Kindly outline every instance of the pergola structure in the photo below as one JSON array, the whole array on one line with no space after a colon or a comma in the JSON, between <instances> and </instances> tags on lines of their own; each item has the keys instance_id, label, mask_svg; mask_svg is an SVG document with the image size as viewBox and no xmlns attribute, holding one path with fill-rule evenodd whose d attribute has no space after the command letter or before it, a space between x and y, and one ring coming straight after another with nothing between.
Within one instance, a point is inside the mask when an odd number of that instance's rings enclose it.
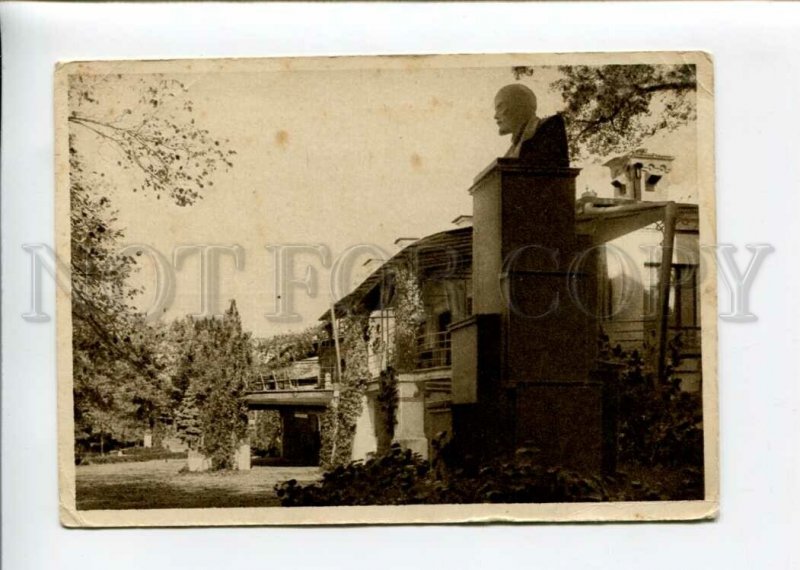
<instances>
[{"instance_id":1,"label":"pergola structure","mask_svg":"<svg viewBox=\"0 0 800 570\"><path fill-rule=\"evenodd\" d=\"M675 240L676 228L679 221L697 227L698 206L693 204L682 204L671 201L659 202L643 202L626 199L612 198L598 198L594 196L584 196L576 202L576 233L590 237L592 246L599 246L653 224L661 224L663 229L663 238L661 246L661 262L659 266L658 291L657 336L657 360L656 367L659 378L663 377L666 358L670 279Z\"/></svg>"}]
</instances>

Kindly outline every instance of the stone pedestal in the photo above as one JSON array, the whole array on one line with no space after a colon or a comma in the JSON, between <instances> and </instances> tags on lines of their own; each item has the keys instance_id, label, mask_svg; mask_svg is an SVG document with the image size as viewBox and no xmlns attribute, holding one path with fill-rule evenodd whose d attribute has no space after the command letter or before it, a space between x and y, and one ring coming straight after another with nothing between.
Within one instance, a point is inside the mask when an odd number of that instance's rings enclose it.
<instances>
[{"instance_id":1,"label":"stone pedestal","mask_svg":"<svg viewBox=\"0 0 800 570\"><path fill-rule=\"evenodd\" d=\"M600 382L531 382L519 384L515 389L516 401L516 446L537 450L535 457L545 464L564 466L590 473L598 473L602 467L603 447L603 388Z\"/></svg>"},{"instance_id":2,"label":"stone pedestal","mask_svg":"<svg viewBox=\"0 0 800 570\"><path fill-rule=\"evenodd\" d=\"M189 450L188 455L188 460L187 465L190 472L208 471L211 467L211 462L209 458L197 451L193 450Z\"/></svg>"},{"instance_id":3,"label":"stone pedestal","mask_svg":"<svg viewBox=\"0 0 800 570\"><path fill-rule=\"evenodd\" d=\"M533 168L515 160L499 159L478 177L471 191L473 198L473 318L451 325L453 353L453 407L454 433L462 452L489 455L525 446L536 447L543 463L600 471L602 459L602 388L589 380L596 352L596 332L588 312L572 299L573 294L592 286L592 276L568 272L580 246L575 234L575 179L579 170L564 168Z\"/></svg>"},{"instance_id":4,"label":"stone pedestal","mask_svg":"<svg viewBox=\"0 0 800 570\"><path fill-rule=\"evenodd\" d=\"M402 374L397 375L397 390L398 394L397 417L394 434L393 442L398 443L403 447L419 454L424 458L428 458L428 442L425 432L425 403L422 384L414 374Z\"/></svg>"},{"instance_id":5,"label":"stone pedestal","mask_svg":"<svg viewBox=\"0 0 800 570\"><path fill-rule=\"evenodd\" d=\"M370 395L362 397L362 411L356 423L355 432L353 441L352 460L365 460L377 451L377 444L375 418L376 410L375 393L377 388L372 388Z\"/></svg>"},{"instance_id":6,"label":"stone pedestal","mask_svg":"<svg viewBox=\"0 0 800 570\"><path fill-rule=\"evenodd\" d=\"M251 470L251 448L249 443L241 443L235 454L234 463L237 470Z\"/></svg>"}]
</instances>

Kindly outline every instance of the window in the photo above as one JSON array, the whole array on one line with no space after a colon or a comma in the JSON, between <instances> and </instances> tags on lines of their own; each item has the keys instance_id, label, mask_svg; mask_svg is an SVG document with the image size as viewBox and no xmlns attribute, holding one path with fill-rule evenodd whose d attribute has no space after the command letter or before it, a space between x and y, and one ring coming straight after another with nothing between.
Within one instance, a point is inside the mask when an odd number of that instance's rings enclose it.
<instances>
[{"instance_id":1,"label":"window","mask_svg":"<svg viewBox=\"0 0 800 570\"><path fill-rule=\"evenodd\" d=\"M645 192L655 192L657 183L660 181L661 177L660 175L651 174L647 176L645 183Z\"/></svg>"}]
</instances>

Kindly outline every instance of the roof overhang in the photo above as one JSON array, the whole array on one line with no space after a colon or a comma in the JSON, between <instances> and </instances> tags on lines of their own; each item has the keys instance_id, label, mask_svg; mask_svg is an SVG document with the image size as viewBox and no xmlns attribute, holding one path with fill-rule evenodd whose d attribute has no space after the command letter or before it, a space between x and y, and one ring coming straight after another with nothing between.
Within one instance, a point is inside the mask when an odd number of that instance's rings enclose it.
<instances>
[{"instance_id":1,"label":"roof overhang","mask_svg":"<svg viewBox=\"0 0 800 570\"><path fill-rule=\"evenodd\" d=\"M672 202L641 202L629 200L607 199L592 197L584 197L577 202L578 210L576 214L576 233L590 236L594 245L603 244L663 220L666 212L666 206ZM697 206L692 204L677 204L679 215L691 217L692 213L696 216Z\"/></svg>"},{"instance_id":2,"label":"roof overhang","mask_svg":"<svg viewBox=\"0 0 800 570\"><path fill-rule=\"evenodd\" d=\"M255 392L245 395L244 400L249 407L254 408L315 407L320 407L325 408L329 406L333 396L333 390L323 390L316 389L312 390L274 390Z\"/></svg>"}]
</instances>

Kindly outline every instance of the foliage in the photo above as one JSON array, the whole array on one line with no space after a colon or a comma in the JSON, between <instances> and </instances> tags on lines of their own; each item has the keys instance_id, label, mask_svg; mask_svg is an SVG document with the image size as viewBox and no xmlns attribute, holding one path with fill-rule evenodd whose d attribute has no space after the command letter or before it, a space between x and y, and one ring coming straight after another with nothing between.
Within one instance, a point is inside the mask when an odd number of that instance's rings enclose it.
<instances>
[{"instance_id":1,"label":"foliage","mask_svg":"<svg viewBox=\"0 0 800 570\"><path fill-rule=\"evenodd\" d=\"M618 346L611 348L608 343L608 338L604 333L601 337L601 359L622 365L618 386L619 409L618 416L618 441L620 461L637 463L648 466L689 467L702 472L703 458L702 402L700 395L686 392L680 388L681 380L673 372L680 361L680 337L669 344L671 363L662 379L658 379L654 373L645 367L643 359L638 351L626 352Z\"/></svg>"},{"instance_id":2,"label":"foliage","mask_svg":"<svg viewBox=\"0 0 800 570\"><path fill-rule=\"evenodd\" d=\"M310 506L396 504L424 503L428 481L426 477L430 469L429 464L418 456L395 445L388 454L363 462L359 461L337 466L324 474L321 483L303 486L293 479L275 486L283 506Z\"/></svg>"},{"instance_id":3,"label":"foliage","mask_svg":"<svg viewBox=\"0 0 800 570\"><path fill-rule=\"evenodd\" d=\"M325 473L321 482L304 486L291 479L275 487L284 506L373 505L468 503L536 503L561 502L683 500L703 498L702 452L703 448L702 415L699 397L682 391L673 371L678 364L681 346L679 337L670 344L671 364L664 379L659 381L646 369L638 352L626 353L618 347L611 348L605 335L601 342L601 356L605 361L622 365L619 381L619 431L620 459L624 467L614 475L597 476L557 467L548 467L537 463L537 450L519 449L512 457L500 457L482 464L457 465L455 461L448 462L447 449L443 449L433 464L394 443L387 451L367 460L335 465Z\"/></svg>"},{"instance_id":4,"label":"foliage","mask_svg":"<svg viewBox=\"0 0 800 570\"><path fill-rule=\"evenodd\" d=\"M107 198L94 195L92 187L105 187L101 177L85 169L77 150L72 145L70 149L71 225L71 281L72 291L74 408L76 444L83 445L99 439L102 448L104 439L135 439L135 422L140 420L143 427L152 423L165 403L151 342L155 332L130 310L127 303L139 292L127 284L135 268L134 258L117 253L117 243L125 234L115 226L116 216Z\"/></svg>"},{"instance_id":5,"label":"foliage","mask_svg":"<svg viewBox=\"0 0 800 570\"><path fill-rule=\"evenodd\" d=\"M500 458L473 471L459 469L439 470L419 456L394 444L386 454L335 468L325 473L321 482L303 485L294 480L283 482L275 487L283 506L340 506L430 504L590 502L614 500L657 500L663 498L640 482L627 480L622 476L609 480L564 469L537 465L533 459L535 455L522 448L512 457Z\"/></svg>"},{"instance_id":6,"label":"foliage","mask_svg":"<svg viewBox=\"0 0 800 570\"><path fill-rule=\"evenodd\" d=\"M70 76L69 146L71 225L71 287L72 295L74 410L76 447L103 440L135 441L145 429L154 427L180 403L185 387L175 390L171 384L176 360L169 348L171 331L155 325L147 325L131 306L131 302L140 291L130 286L128 281L136 269L136 255L123 255L118 252L123 235L109 197L115 190L110 174L129 170L137 174L131 182L132 191L149 190L159 199L165 193L181 206L191 204L214 182L210 179L218 167L232 167L230 157L235 151L224 149L224 141L213 140L208 132L195 126L192 102L186 98L186 86L159 76L83 75ZM120 152L115 164L104 162L104 154L97 149L109 147ZM122 93L126 101L113 100Z\"/></svg>"},{"instance_id":7,"label":"foliage","mask_svg":"<svg viewBox=\"0 0 800 570\"><path fill-rule=\"evenodd\" d=\"M108 189L103 180L99 180L96 172L88 172L76 148L71 144L70 151L71 280L73 299L73 318L78 325L78 347L83 349L82 342L93 345L105 344L103 349L109 352L109 358L122 358L137 364L143 356L135 351L128 333L133 326L131 321L134 317L127 304L139 292L128 286L128 280L135 268L134 257L117 254L118 242L124 237L124 231L115 227L116 213L111 207L107 196L97 196L97 190Z\"/></svg>"},{"instance_id":8,"label":"foliage","mask_svg":"<svg viewBox=\"0 0 800 570\"><path fill-rule=\"evenodd\" d=\"M233 468L234 454L247 429L247 409L242 399L248 379L252 373L252 343L249 333L244 333L235 301L231 301L230 306L221 319L213 317L194 321L194 341L187 345L181 369L179 374L188 378L188 383L176 414L176 424L178 435L194 449L198 450L210 458L213 470ZM180 375L175 384L180 385Z\"/></svg>"},{"instance_id":9,"label":"foliage","mask_svg":"<svg viewBox=\"0 0 800 570\"><path fill-rule=\"evenodd\" d=\"M202 440L203 431L200 416L200 411L204 404L205 400L205 392L201 390L199 381L191 384L186 390L177 407L174 418L174 423L178 437L186 443L191 449L196 450L198 449Z\"/></svg>"},{"instance_id":10,"label":"foliage","mask_svg":"<svg viewBox=\"0 0 800 570\"><path fill-rule=\"evenodd\" d=\"M73 402L76 447L85 448L97 445L101 451L107 451L119 443L133 443L141 440L144 430L153 428L162 417L169 404L168 387L164 379L156 373L157 368L152 362L150 343L155 333L151 328L140 320L130 319L127 325L131 327L122 341L127 347L118 351L99 341L91 331L85 331L85 321L76 320L73 338ZM117 356L124 350L130 351L124 354L137 354L150 368L135 367L128 359Z\"/></svg>"},{"instance_id":11,"label":"foliage","mask_svg":"<svg viewBox=\"0 0 800 570\"><path fill-rule=\"evenodd\" d=\"M280 413L275 410L255 410L255 426L251 435L250 443L253 454L259 456L274 456L278 454L280 447L282 434Z\"/></svg>"},{"instance_id":12,"label":"foliage","mask_svg":"<svg viewBox=\"0 0 800 570\"><path fill-rule=\"evenodd\" d=\"M444 484L437 488L438 496L436 502L475 503L537 503L560 502L593 502L610 500L601 477L584 475L578 472L557 467L546 467L535 463L535 454L526 449L519 449L513 458L499 458L481 467L476 471L464 470L456 471L444 480Z\"/></svg>"},{"instance_id":13,"label":"foliage","mask_svg":"<svg viewBox=\"0 0 800 570\"><path fill-rule=\"evenodd\" d=\"M398 390L397 376L393 367L389 366L379 374L379 379L378 392L376 398L377 404L383 418L381 429L378 430L377 445L377 450L379 454L383 454L388 451L394 436L395 428L397 420L396 416L399 397Z\"/></svg>"},{"instance_id":14,"label":"foliage","mask_svg":"<svg viewBox=\"0 0 800 570\"><path fill-rule=\"evenodd\" d=\"M295 361L303 359L313 354L324 336L324 328L321 324L309 327L301 331L285 333L263 339L259 339L254 343L255 357L262 371L271 372L285 367Z\"/></svg>"},{"instance_id":15,"label":"foliage","mask_svg":"<svg viewBox=\"0 0 800 570\"><path fill-rule=\"evenodd\" d=\"M640 146L643 141L657 132L673 130L696 117L695 93L697 88L696 68L693 64L678 65L614 65L592 66L559 66L561 77L552 84L552 88L560 94L565 104L563 114L566 120L571 153L577 157L584 153L606 156L615 152L629 152ZM534 74L534 67L516 67L512 69L517 78Z\"/></svg>"},{"instance_id":16,"label":"foliage","mask_svg":"<svg viewBox=\"0 0 800 570\"><path fill-rule=\"evenodd\" d=\"M252 366L251 340L249 333L243 333L240 317L235 301L231 301L230 307L223 316L220 333L221 337L210 352L204 376L207 387L207 398L205 404L201 409L201 420L203 431L203 442L202 451L211 459L212 469L233 468L234 453L240 441L245 435L247 423L247 409L242 397Z\"/></svg>"},{"instance_id":17,"label":"foliage","mask_svg":"<svg viewBox=\"0 0 800 570\"><path fill-rule=\"evenodd\" d=\"M378 428L377 450L380 455L388 452L392 441L397 420L398 393L397 374L414 370L416 364L418 332L425 319L425 311L420 284L414 271L407 265L401 264L393 269L392 278L393 289L392 306L394 320L391 334L387 334L385 339L381 331L370 330L370 341L373 354L379 354L383 351L385 366L381 368L378 380L378 392L376 398L381 416Z\"/></svg>"},{"instance_id":18,"label":"foliage","mask_svg":"<svg viewBox=\"0 0 800 570\"><path fill-rule=\"evenodd\" d=\"M368 315L353 312L337 320L339 328L341 354L343 362L342 376L338 388L338 396L333 403L321 417L321 464L325 467L331 467L348 463L351 457L356 424L362 412L364 394L371 376L369 371L367 341Z\"/></svg>"},{"instance_id":19,"label":"foliage","mask_svg":"<svg viewBox=\"0 0 800 570\"><path fill-rule=\"evenodd\" d=\"M119 152L117 167L137 173L132 191L152 192L157 199L166 194L179 206L190 205L200 198L205 188L213 186L213 175L220 166L228 168L233 166L230 157L237 152L224 147L230 141L215 139L208 130L198 127L193 116L194 104L188 97L188 89L183 82L158 75L134 78L129 90L137 95L136 99L121 103L121 108L112 114L100 100L101 94L110 87L119 92L119 86L131 81L131 77L118 74L101 76L80 74L70 76L69 99L71 107L68 119L70 124L89 132Z\"/></svg>"},{"instance_id":20,"label":"foliage","mask_svg":"<svg viewBox=\"0 0 800 570\"><path fill-rule=\"evenodd\" d=\"M394 272L394 296L392 304L395 320L395 348L393 365L400 372L405 372L414 369L416 361L416 343L420 325L424 322L425 312L422 297L422 292L416 275L411 268L401 265Z\"/></svg>"}]
</instances>

